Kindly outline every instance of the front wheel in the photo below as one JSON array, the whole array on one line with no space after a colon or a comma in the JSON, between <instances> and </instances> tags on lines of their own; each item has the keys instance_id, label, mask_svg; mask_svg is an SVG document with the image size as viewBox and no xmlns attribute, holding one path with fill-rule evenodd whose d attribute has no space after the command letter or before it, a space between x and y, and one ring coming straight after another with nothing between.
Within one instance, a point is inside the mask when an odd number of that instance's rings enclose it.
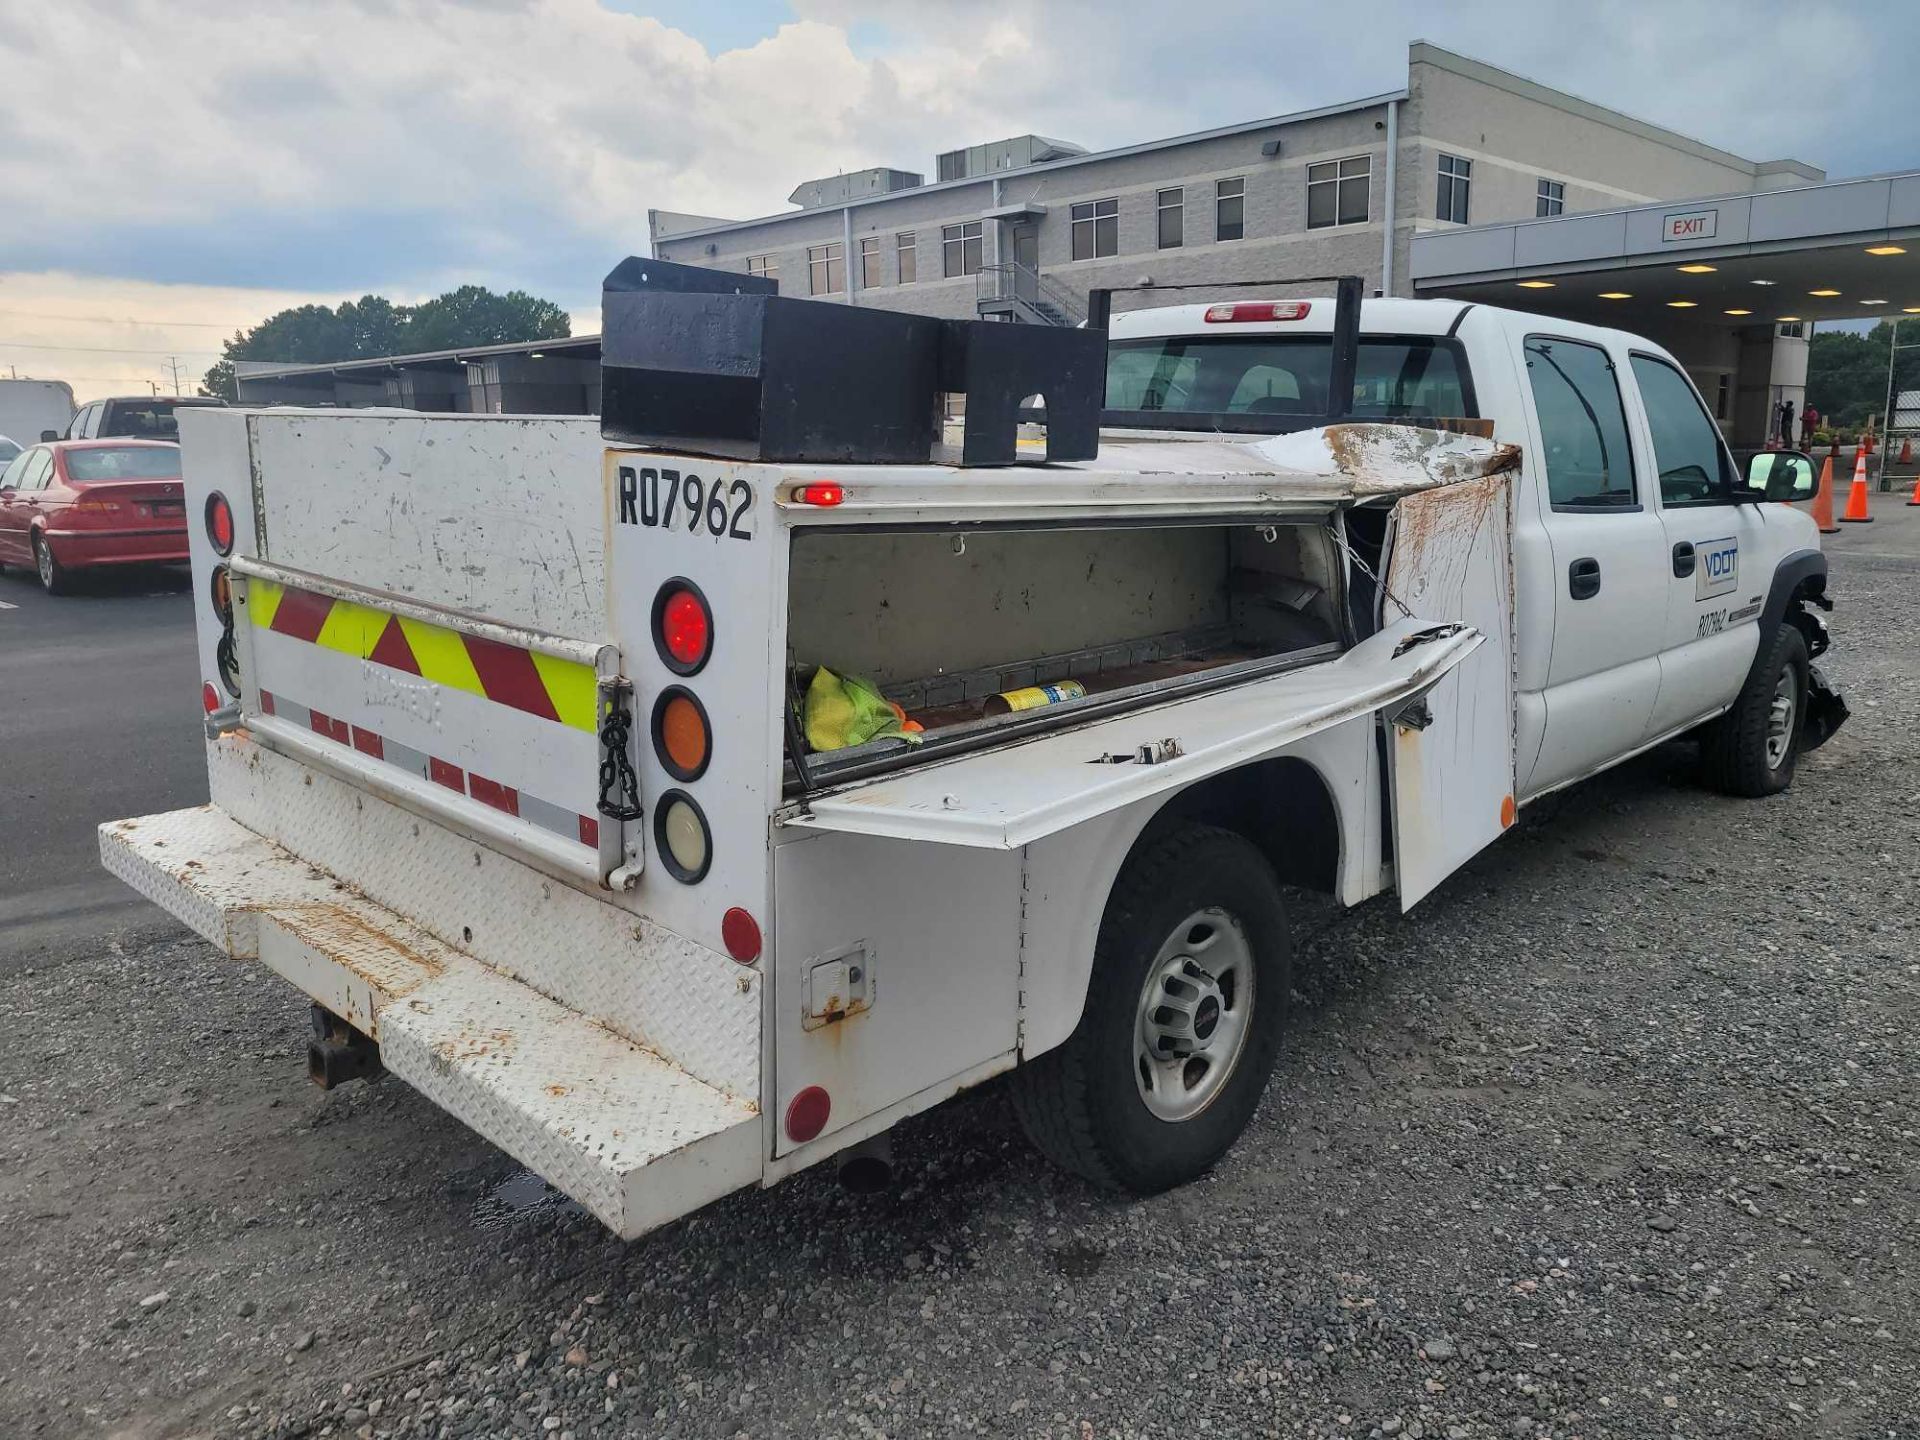
<instances>
[{"instance_id":1,"label":"front wheel","mask_svg":"<svg viewBox=\"0 0 1920 1440\"><path fill-rule=\"evenodd\" d=\"M1727 712L1708 726L1701 740L1702 775L1710 786L1730 795L1753 798L1784 792L1793 779L1804 722L1810 663L1805 638L1794 624L1782 623L1763 642L1765 652Z\"/></svg>"},{"instance_id":2,"label":"front wheel","mask_svg":"<svg viewBox=\"0 0 1920 1440\"><path fill-rule=\"evenodd\" d=\"M1210 826L1189 823L1148 843L1123 866L1102 919L1086 1003L1080 1022L1066 1044L1020 1067L1014 1088L1015 1109L1035 1146L1060 1166L1102 1187L1147 1194L1202 1176L1226 1153L1250 1121L1275 1062L1288 997L1290 940L1278 884L1264 856L1243 836Z\"/></svg>"}]
</instances>

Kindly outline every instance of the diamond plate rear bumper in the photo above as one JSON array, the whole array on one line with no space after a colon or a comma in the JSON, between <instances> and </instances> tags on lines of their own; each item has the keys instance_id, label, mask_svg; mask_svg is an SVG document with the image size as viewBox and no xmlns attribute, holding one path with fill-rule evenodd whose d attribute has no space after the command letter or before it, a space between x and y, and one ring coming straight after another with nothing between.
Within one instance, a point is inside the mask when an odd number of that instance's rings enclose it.
<instances>
[{"instance_id":1,"label":"diamond plate rear bumper","mask_svg":"<svg viewBox=\"0 0 1920 1440\"><path fill-rule=\"evenodd\" d=\"M454 949L209 806L105 824L99 829L103 865L235 959L256 959L378 1041L384 1067L584 1205L622 1238L633 1238L761 1178L763 1144L758 1111L530 988Z\"/></svg>"}]
</instances>

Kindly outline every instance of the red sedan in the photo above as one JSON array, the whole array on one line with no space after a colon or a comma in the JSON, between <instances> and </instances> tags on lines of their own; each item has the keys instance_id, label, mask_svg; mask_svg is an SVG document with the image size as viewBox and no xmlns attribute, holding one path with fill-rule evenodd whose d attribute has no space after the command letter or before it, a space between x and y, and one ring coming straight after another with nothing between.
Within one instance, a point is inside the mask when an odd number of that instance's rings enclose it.
<instances>
[{"instance_id":1,"label":"red sedan","mask_svg":"<svg viewBox=\"0 0 1920 1440\"><path fill-rule=\"evenodd\" d=\"M9 563L33 568L48 593L62 593L72 572L87 567L187 560L188 545L178 444L167 442L117 439L42 443L19 453L0 475L0 568Z\"/></svg>"}]
</instances>

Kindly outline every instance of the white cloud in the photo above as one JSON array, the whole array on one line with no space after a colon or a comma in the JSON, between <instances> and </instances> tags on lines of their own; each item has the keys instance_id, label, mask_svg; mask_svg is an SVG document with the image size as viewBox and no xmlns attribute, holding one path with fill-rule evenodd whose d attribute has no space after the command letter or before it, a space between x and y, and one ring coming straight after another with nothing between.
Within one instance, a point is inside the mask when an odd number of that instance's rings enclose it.
<instances>
[{"instance_id":1,"label":"white cloud","mask_svg":"<svg viewBox=\"0 0 1920 1440\"><path fill-rule=\"evenodd\" d=\"M1664 0L1494 0L1448 12L1421 0L1375 0L1362 19L1348 6L1232 0L1202 6L1106 0L791 0L792 21L754 46L713 54L692 35L585 0L256 0L63 0L0 12L0 264L18 270L179 282L258 292L236 323L260 319L283 293L420 295L470 280L532 289L587 312L606 268L644 245L648 207L741 217L776 211L799 180L880 163L927 170L936 151L1033 130L1098 148L1348 98L1404 84L1406 42L1425 37L1753 157L1793 154L1841 173L1913 163L1899 65L1920 31L1910 0L1826 4L1752 0L1732 23L1725 5ZM78 277L69 303L96 311Z\"/></svg>"}]
</instances>

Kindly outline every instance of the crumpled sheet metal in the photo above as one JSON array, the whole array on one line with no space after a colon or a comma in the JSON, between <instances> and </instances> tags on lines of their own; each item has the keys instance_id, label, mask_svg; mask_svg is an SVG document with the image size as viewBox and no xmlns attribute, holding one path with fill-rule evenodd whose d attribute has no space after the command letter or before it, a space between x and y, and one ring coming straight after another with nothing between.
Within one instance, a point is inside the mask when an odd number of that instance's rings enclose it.
<instances>
[{"instance_id":1,"label":"crumpled sheet metal","mask_svg":"<svg viewBox=\"0 0 1920 1440\"><path fill-rule=\"evenodd\" d=\"M1247 446L1279 471L1343 482L1355 499L1405 494L1518 469L1521 460L1518 446L1453 432L1399 424L1348 422L1271 437Z\"/></svg>"}]
</instances>

